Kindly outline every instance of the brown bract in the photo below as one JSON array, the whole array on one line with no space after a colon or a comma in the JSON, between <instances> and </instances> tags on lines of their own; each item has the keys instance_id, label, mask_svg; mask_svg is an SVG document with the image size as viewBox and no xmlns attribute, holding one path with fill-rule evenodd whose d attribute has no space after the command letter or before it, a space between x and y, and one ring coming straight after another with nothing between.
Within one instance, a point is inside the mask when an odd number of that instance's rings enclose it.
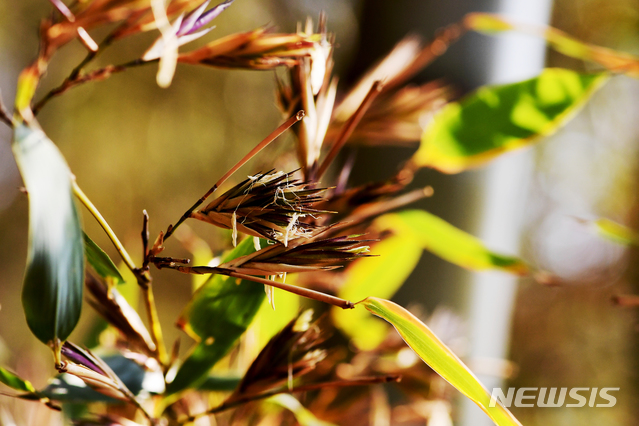
<instances>
[{"instance_id":1,"label":"brown bract","mask_svg":"<svg viewBox=\"0 0 639 426\"><path fill-rule=\"evenodd\" d=\"M296 65L301 58L310 56L314 50L318 48L319 35L280 34L271 32L271 28L264 27L243 33L233 34L211 42L204 46L193 51L181 54L178 58L178 62L193 64L201 64L223 68L242 68L262 70L274 68L281 65L290 66Z\"/></svg>"}]
</instances>

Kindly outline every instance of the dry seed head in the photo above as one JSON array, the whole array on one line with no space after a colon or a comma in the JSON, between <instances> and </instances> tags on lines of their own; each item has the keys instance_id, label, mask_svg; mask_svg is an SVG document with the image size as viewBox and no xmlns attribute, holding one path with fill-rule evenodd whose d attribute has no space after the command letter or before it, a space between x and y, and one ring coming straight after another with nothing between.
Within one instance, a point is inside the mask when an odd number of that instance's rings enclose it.
<instances>
[{"instance_id":1,"label":"dry seed head","mask_svg":"<svg viewBox=\"0 0 639 426\"><path fill-rule=\"evenodd\" d=\"M262 237L288 245L289 241L299 238L309 238L324 229L302 220L306 217L327 212L313 208L315 204L323 200L320 194L324 193L325 188L314 188L310 185L293 178L289 174L281 172L270 172L252 176L229 190L201 210L191 213L192 217L233 231L233 239L236 244L238 231L256 237Z\"/></svg>"}]
</instances>

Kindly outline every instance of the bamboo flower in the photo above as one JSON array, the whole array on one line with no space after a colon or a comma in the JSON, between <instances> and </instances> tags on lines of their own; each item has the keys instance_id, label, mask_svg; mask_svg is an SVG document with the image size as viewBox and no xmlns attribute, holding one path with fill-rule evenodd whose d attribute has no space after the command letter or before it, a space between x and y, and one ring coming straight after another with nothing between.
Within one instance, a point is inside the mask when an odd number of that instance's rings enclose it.
<instances>
[{"instance_id":1,"label":"bamboo flower","mask_svg":"<svg viewBox=\"0 0 639 426\"><path fill-rule=\"evenodd\" d=\"M207 0L187 15L183 14L178 17L173 23L171 27L171 35L177 38L177 45L181 46L197 39L203 36L215 27L203 28L232 4L234 0L227 0L210 9L205 11L211 0ZM148 61L159 58L167 45L164 41L164 37L159 37L143 56L142 59Z\"/></svg>"},{"instance_id":2,"label":"bamboo flower","mask_svg":"<svg viewBox=\"0 0 639 426\"><path fill-rule=\"evenodd\" d=\"M317 188L293 178L289 173L271 171L251 176L213 201L204 208L191 213L191 217L228 229L232 229L236 242L238 231L256 237L261 237L280 242L286 246L290 240L303 237L310 237L325 229L303 221L306 217L328 212L313 208L314 204L323 200L320 195L326 189Z\"/></svg>"}]
</instances>

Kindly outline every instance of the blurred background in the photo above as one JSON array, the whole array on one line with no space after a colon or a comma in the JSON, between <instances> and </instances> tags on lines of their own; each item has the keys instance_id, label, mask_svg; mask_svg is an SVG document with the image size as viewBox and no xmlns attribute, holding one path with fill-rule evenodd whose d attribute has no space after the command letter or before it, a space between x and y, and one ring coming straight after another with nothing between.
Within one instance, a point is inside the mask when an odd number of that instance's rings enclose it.
<instances>
[{"instance_id":1,"label":"blurred background","mask_svg":"<svg viewBox=\"0 0 639 426\"><path fill-rule=\"evenodd\" d=\"M555 286L543 285L528 279L490 290L507 296L498 309L506 315L496 331L484 330L480 342L496 336L500 351L514 369L494 368L472 349L478 347L474 304L480 277L424 252L421 263L395 298L403 306L418 304L429 312L441 306L451 309L466 323L466 359L483 378L514 387L620 387L615 408L513 408L514 414L526 425L634 425L639 413L636 311L611 304L612 295L636 292L639 274L639 252L598 239L580 220L604 216L638 229L637 201L639 133L639 82L620 76L613 78L569 125L528 152L511 154L502 160L526 165L506 201L515 224L504 224L511 236L502 241L485 234L491 179L484 170L446 176L429 170L418 173L414 186L433 185L436 195L419 205L467 231L483 237L493 249L520 253L535 266L557 277ZM280 123L281 116L274 102L274 81L272 72L218 70L180 65L170 89L159 89L155 83L155 66L135 68L102 82L83 85L50 102L38 116L43 129L63 152L78 181L138 261L141 256L140 233L143 209L149 211L153 236L173 222L233 164ZM216 27L206 40L271 23L285 33L294 31L297 23L326 10L329 30L337 33L336 70L343 91L406 34L417 33L428 40L437 29L460 19L468 11L504 11L508 2L480 0L425 1L421 0L381 1L239 0L215 21ZM20 289L27 247L27 199L19 190L21 183L10 149L10 131L3 125L0 134L0 364L12 367L40 386L52 370L49 351L30 334L21 312ZM639 0L557 0L547 6L547 18L552 25L588 42L639 54ZM0 87L5 104L11 105L18 73L36 56L38 21L52 10L46 0L0 1ZM442 78L461 94L497 79L495 72L523 59L498 54L498 39L470 33L414 80L418 82ZM180 334L172 325L190 295L190 277L172 273L155 273L158 308L169 343ZM416 147L359 148L353 179L354 183L389 178ZM39 93L58 85L86 54L84 48L74 41L56 55ZM286 138L274 144L241 170L238 176L291 164L292 140ZM115 45L96 61L96 66L125 62L139 56L154 40L157 34L145 34ZM216 251L225 246L230 236L205 224L189 223ZM585 70L590 66L549 51L545 65ZM95 223L85 215L86 231L115 258L114 251ZM483 424L483 413L468 414L460 404L459 424ZM74 332L78 341L88 332L93 312L84 309L82 327ZM171 248L172 256L189 256L175 241Z\"/></svg>"}]
</instances>

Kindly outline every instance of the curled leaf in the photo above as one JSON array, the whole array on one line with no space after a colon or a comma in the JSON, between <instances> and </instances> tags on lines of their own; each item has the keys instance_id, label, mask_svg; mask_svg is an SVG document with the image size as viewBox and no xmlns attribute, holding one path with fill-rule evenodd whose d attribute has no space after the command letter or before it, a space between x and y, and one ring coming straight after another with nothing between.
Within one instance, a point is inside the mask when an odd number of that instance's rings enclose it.
<instances>
[{"instance_id":1,"label":"curled leaf","mask_svg":"<svg viewBox=\"0 0 639 426\"><path fill-rule=\"evenodd\" d=\"M29 195L29 243L27 263L22 295L22 301L28 325L35 336L45 344L49 344L66 339L77 324L81 312L84 275L84 247L79 215L72 194L72 175L61 153L40 129L20 125L15 128L13 150Z\"/></svg>"}]
</instances>

